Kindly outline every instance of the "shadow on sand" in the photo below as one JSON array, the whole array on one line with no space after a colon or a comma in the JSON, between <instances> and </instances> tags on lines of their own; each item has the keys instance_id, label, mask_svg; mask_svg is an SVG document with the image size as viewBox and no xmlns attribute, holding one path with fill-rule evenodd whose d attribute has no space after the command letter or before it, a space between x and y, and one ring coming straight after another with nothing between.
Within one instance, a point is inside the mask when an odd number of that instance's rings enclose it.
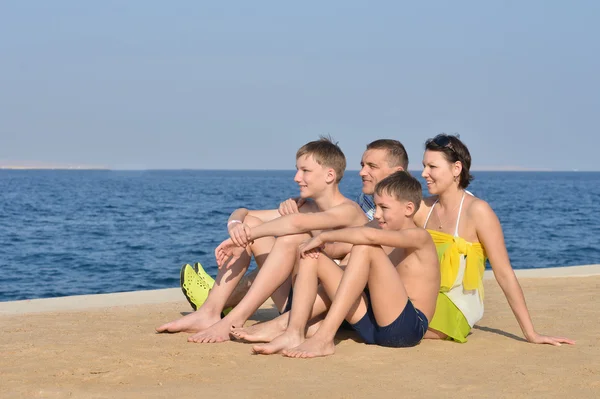
<instances>
[{"instance_id":1,"label":"shadow on sand","mask_svg":"<svg viewBox=\"0 0 600 399\"><path fill-rule=\"evenodd\" d=\"M505 331L494 328L483 326L476 325L472 328L482 331L496 334L522 342L528 342L523 338L515 335L511 333L505 332Z\"/></svg>"}]
</instances>

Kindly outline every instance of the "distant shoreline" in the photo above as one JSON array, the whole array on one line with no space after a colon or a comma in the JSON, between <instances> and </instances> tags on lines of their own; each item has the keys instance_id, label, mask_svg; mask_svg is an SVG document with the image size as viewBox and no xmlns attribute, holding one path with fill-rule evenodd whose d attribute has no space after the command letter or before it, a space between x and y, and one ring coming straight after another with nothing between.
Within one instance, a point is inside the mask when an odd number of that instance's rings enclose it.
<instances>
[{"instance_id":1,"label":"distant shoreline","mask_svg":"<svg viewBox=\"0 0 600 399\"><path fill-rule=\"evenodd\" d=\"M160 171L184 171L229 172L293 172L293 169L254 169L250 168L242 169L216 169L194 168L158 168L136 169L117 169L106 167L82 166L22 166L0 165L0 170L14 170L25 171L29 170L33 171L48 170L66 171L71 170L88 171L114 171L137 172ZM575 169L571 170L535 169L491 168L477 168L470 171L475 173L482 172L523 173L521 172L532 173L598 173L600 170L579 170ZM408 169L413 174L420 174L421 170ZM358 173L360 170L347 169L346 172Z\"/></svg>"},{"instance_id":2,"label":"distant shoreline","mask_svg":"<svg viewBox=\"0 0 600 399\"><path fill-rule=\"evenodd\" d=\"M0 166L0 170L102 170L106 171L111 169L104 167L100 167L78 166L60 166L54 167L48 166L50 167L28 166Z\"/></svg>"}]
</instances>

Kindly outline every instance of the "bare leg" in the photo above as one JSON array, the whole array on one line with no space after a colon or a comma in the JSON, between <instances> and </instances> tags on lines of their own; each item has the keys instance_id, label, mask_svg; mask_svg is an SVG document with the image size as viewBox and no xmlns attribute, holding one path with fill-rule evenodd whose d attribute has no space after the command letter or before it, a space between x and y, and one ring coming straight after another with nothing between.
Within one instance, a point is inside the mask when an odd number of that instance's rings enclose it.
<instances>
[{"instance_id":1,"label":"bare leg","mask_svg":"<svg viewBox=\"0 0 600 399\"><path fill-rule=\"evenodd\" d=\"M297 269L303 271L296 275L294 286L294 295L287 328L283 333L267 344L253 346L253 352L257 354L270 354L277 353L285 349L296 347L305 340L305 330L310 317L313 306L317 297L318 281L318 275L317 271L318 263L318 259L308 257L299 260L297 264Z\"/></svg>"},{"instance_id":2,"label":"bare leg","mask_svg":"<svg viewBox=\"0 0 600 399\"><path fill-rule=\"evenodd\" d=\"M254 353L271 354L295 347L305 340L305 332L308 320L313 318L326 310L318 307L319 305L315 298L326 298L333 297L342 278L343 272L338 265L326 256L322 255L317 259L307 258L299 260L297 267L297 273L294 286L294 294L292 308L290 313L288 325L281 335L271 340L270 344L262 345L253 346ZM317 323L309 323L311 336L316 330ZM318 286L319 277L323 285ZM317 296L317 286L320 291ZM366 304L363 309L366 311ZM277 325L281 328L282 324Z\"/></svg>"},{"instance_id":3,"label":"bare leg","mask_svg":"<svg viewBox=\"0 0 600 399\"><path fill-rule=\"evenodd\" d=\"M277 238L268 257L264 262L254 282L243 299L226 317L204 330L188 338L189 342L206 343L220 342L228 340L231 327L242 326L249 317L271 296L277 307L281 310L285 306L291 285L289 277L297 258L297 248L302 241L310 237L307 233L297 235L284 236Z\"/></svg>"},{"instance_id":4,"label":"bare leg","mask_svg":"<svg viewBox=\"0 0 600 399\"><path fill-rule=\"evenodd\" d=\"M284 333L288 325L290 312L286 312L274 319L264 322L255 324L251 326L239 328L232 328L231 335L249 342L270 342L275 338ZM307 336L312 336L322 320L322 316L330 306L331 302L324 290L322 286L319 286L318 294L310 316L311 320L308 324Z\"/></svg>"},{"instance_id":5,"label":"bare leg","mask_svg":"<svg viewBox=\"0 0 600 399\"><path fill-rule=\"evenodd\" d=\"M355 245L352 250L350 259L338 288L327 316L316 333L312 337L296 348L284 351L284 355L292 357L306 358L331 355L335 352L334 337L344 318L353 324L357 322L367 313L362 293L368 281L369 284L373 311L378 324L383 326L392 323L403 311L408 298L405 288L394 266L382 249L378 246Z\"/></svg>"},{"instance_id":6,"label":"bare leg","mask_svg":"<svg viewBox=\"0 0 600 399\"><path fill-rule=\"evenodd\" d=\"M246 327L232 327L231 333L235 338L250 342L270 342L275 338L283 333L287 326L290 312L285 312L285 313L273 319Z\"/></svg>"},{"instance_id":7,"label":"bare leg","mask_svg":"<svg viewBox=\"0 0 600 399\"><path fill-rule=\"evenodd\" d=\"M282 338L289 336L295 337L300 333L304 333L306 314L305 308L307 303L296 302L296 292L300 293L303 290L312 295L313 287L320 277L322 286L328 296L334 298L343 276L343 271L337 264L330 259L321 255L317 261L309 262L300 262L298 274L296 279L294 300L289 324L286 333L282 334ZM296 346L287 345L280 349L285 355ZM311 298L307 297L305 302ZM366 304L363 309L366 311ZM274 339L273 343L276 343Z\"/></svg>"},{"instance_id":8,"label":"bare leg","mask_svg":"<svg viewBox=\"0 0 600 399\"><path fill-rule=\"evenodd\" d=\"M206 329L221 320L221 313L225 307L227 301L238 285L249 265L251 258L251 254L254 254L257 265L261 266L274 244L275 240L273 237L264 237L254 242L242 255L235 263L228 268L220 268L213 287L210 291L206 301L197 311L172 322L163 325L157 328L157 332L198 332ZM258 219L247 216L246 221L251 225L255 225L262 222Z\"/></svg>"},{"instance_id":9,"label":"bare leg","mask_svg":"<svg viewBox=\"0 0 600 399\"><path fill-rule=\"evenodd\" d=\"M259 269L258 268L244 275L240 282L238 283L233 292L226 302L223 308L233 307L237 305L243 298L247 293L252 283L256 277L258 273Z\"/></svg>"}]
</instances>

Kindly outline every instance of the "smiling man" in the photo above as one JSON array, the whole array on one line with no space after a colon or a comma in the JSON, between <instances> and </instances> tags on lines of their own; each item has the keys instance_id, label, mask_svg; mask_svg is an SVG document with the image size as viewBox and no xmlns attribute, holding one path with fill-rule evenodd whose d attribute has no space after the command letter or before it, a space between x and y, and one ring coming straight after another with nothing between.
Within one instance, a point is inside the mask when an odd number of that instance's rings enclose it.
<instances>
[{"instance_id":1,"label":"smiling man","mask_svg":"<svg viewBox=\"0 0 600 399\"><path fill-rule=\"evenodd\" d=\"M397 171L408 170L408 155L402 143L396 140L388 139L379 139L368 144L361 160L361 169L359 173L362 180L362 192L356 200L371 221L375 211L375 205L373 199L374 190L377 183Z\"/></svg>"}]
</instances>

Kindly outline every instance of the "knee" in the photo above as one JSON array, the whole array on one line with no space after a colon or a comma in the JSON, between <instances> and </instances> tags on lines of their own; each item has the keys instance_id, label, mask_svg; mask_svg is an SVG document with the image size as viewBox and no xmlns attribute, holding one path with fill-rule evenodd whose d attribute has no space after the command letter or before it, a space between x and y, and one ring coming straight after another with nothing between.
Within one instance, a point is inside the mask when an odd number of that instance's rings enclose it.
<instances>
[{"instance_id":1,"label":"knee","mask_svg":"<svg viewBox=\"0 0 600 399\"><path fill-rule=\"evenodd\" d=\"M351 254L364 254L369 253L373 250L374 246L370 245L354 245L351 250Z\"/></svg>"},{"instance_id":2,"label":"knee","mask_svg":"<svg viewBox=\"0 0 600 399\"><path fill-rule=\"evenodd\" d=\"M247 215L244 220L244 223L248 225L250 227L255 227L263 223L262 220L254 216L248 215Z\"/></svg>"},{"instance_id":3,"label":"knee","mask_svg":"<svg viewBox=\"0 0 600 399\"><path fill-rule=\"evenodd\" d=\"M321 257L320 257L316 259L311 257L308 257L304 258L299 258L297 262L296 263L295 267L299 269L301 268L308 267L313 267L317 266Z\"/></svg>"},{"instance_id":4,"label":"knee","mask_svg":"<svg viewBox=\"0 0 600 399\"><path fill-rule=\"evenodd\" d=\"M277 237L276 242L280 244L281 245L294 245L298 246L301 242L309 237L307 234L305 238L303 234L292 234L294 235L289 235L281 236Z\"/></svg>"},{"instance_id":5,"label":"knee","mask_svg":"<svg viewBox=\"0 0 600 399\"><path fill-rule=\"evenodd\" d=\"M307 257L306 258L298 257L297 261L295 262L292 274L294 278L300 273L305 273L300 271L302 270L309 270L317 268L318 263L318 259Z\"/></svg>"},{"instance_id":6,"label":"knee","mask_svg":"<svg viewBox=\"0 0 600 399\"><path fill-rule=\"evenodd\" d=\"M282 236L276 238L275 244L280 250L284 250L288 251L297 255L299 246L304 240L308 238L301 235L288 235Z\"/></svg>"},{"instance_id":7,"label":"knee","mask_svg":"<svg viewBox=\"0 0 600 399\"><path fill-rule=\"evenodd\" d=\"M309 236L304 237L304 235L301 234L297 235L290 235L277 237L273 246L273 251L277 251L279 253L285 254L285 256L296 259L296 263L300 259L299 246L303 241L309 238Z\"/></svg>"}]
</instances>

